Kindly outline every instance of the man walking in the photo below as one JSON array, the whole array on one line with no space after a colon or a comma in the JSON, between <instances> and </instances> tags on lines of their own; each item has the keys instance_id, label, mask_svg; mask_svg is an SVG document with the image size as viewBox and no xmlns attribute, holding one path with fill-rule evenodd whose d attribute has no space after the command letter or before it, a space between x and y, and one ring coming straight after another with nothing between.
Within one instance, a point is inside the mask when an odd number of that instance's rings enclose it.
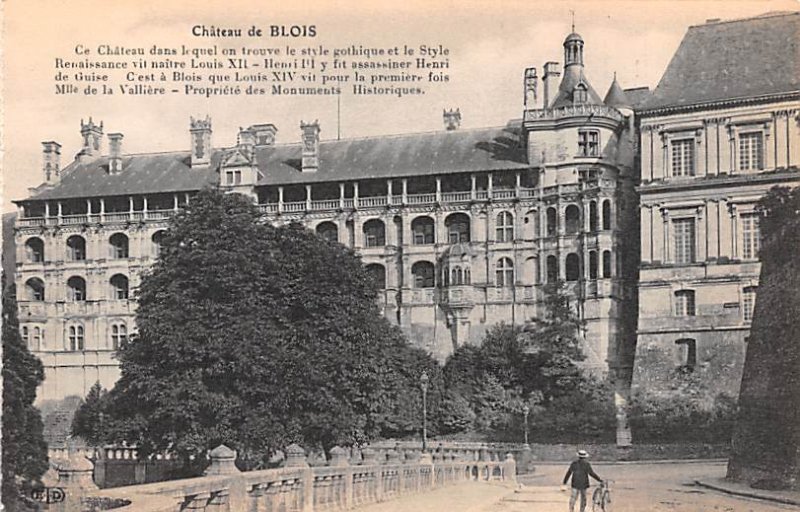
<instances>
[{"instance_id":1,"label":"man walking","mask_svg":"<svg viewBox=\"0 0 800 512\"><path fill-rule=\"evenodd\" d=\"M565 487L571 475L572 478L571 487L571 494L569 502L569 508L570 512L574 512L574 505L579 495L580 497L580 512L585 512L586 504L586 495L589 484L589 475L599 482L603 481L593 470L590 464L587 460L589 454L584 450L577 451L578 459L572 462L563 480L563 484Z\"/></svg>"}]
</instances>

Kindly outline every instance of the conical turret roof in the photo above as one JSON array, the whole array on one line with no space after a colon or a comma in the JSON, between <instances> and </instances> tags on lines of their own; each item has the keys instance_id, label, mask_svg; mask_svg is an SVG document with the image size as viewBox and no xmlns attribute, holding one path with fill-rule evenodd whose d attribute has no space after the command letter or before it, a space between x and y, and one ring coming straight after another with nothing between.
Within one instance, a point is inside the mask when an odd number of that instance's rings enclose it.
<instances>
[{"instance_id":1,"label":"conical turret roof","mask_svg":"<svg viewBox=\"0 0 800 512\"><path fill-rule=\"evenodd\" d=\"M604 99L604 103L608 106L617 108L618 107L622 107L631 108L630 103L625 93L617 80L616 73L608 91Z\"/></svg>"}]
</instances>

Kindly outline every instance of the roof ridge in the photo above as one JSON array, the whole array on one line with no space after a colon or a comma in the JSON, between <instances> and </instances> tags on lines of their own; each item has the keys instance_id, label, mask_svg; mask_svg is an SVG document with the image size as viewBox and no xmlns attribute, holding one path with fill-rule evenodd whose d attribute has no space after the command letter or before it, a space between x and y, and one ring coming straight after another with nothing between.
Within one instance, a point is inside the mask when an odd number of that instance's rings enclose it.
<instances>
[{"instance_id":1,"label":"roof ridge","mask_svg":"<svg viewBox=\"0 0 800 512\"><path fill-rule=\"evenodd\" d=\"M730 19L726 20L709 21L689 26L688 29L706 27L725 24L736 23L761 19L766 19L785 16L800 15L800 11L774 11L747 17Z\"/></svg>"},{"instance_id":2,"label":"roof ridge","mask_svg":"<svg viewBox=\"0 0 800 512\"><path fill-rule=\"evenodd\" d=\"M371 135L338 139L321 139L320 143L357 141L375 139L399 138L403 137L431 135L447 133L455 133L474 132L492 130L507 129L509 124L501 125L451 130L436 130L416 132L411 132L381 135ZM123 153L122 158L135 157L166 155L180 153L191 153L191 149L185 149L157 151L134 153ZM302 141L296 141L292 142L286 142L276 143L272 146L281 146L281 147L302 145ZM212 151L223 151L236 149L238 145L224 146L212 147ZM96 157L98 159L107 158L111 155L103 154Z\"/></svg>"}]
</instances>

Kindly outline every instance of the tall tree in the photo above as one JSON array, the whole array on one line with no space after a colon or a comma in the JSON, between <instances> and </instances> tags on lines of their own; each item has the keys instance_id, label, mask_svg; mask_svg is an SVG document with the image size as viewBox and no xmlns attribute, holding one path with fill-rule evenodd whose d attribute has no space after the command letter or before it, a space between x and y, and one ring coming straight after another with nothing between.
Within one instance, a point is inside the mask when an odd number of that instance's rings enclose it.
<instances>
[{"instance_id":1,"label":"tall tree","mask_svg":"<svg viewBox=\"0 0 800 512\"><path fill-rule=\"evenodd\" d=\"M187 458L224 442L235 448L245 457L260 462L274 450L294 441L328 449L334 444L355 442L387 433L408 433L419 429L418 376L424 368L432 376L432 406L437 404L441 379L437 363L422 351L410 347L400 332L379 314L375 285L352 250L325 240L297 224L275 228L262 222L255 207L243 196L204 189L173 220L164 239L159 260L143 279L138 293L137 334L120 352L122 376L110 393L105 430L111 439L135 442L143 453L166 450Z\"/></svg>"},{"instance_id":2,"label":"tall tree","mask_svg":"<svg viewBox=\"0 0 800 512\"><path fill-rule=\"evenodd\" d=\"M581 333L582 323L572 307L562 282L545 288L545 313L542 318L533 320L521 327L499 324L488 331L480 346L461 346L446 362L444 372L446 389L449 396L455 396L468 403L472 414L472 428L494 439L518 440L523 427L521 420L524 406L528 407L540 438L567 442L613 436L614 412L611 391L597 379L583 371L579 363L584 360ZM467 422L450 420L446 428L452 431L455 424L467 431Z\"/></svg>"},{"instance_id":3,"label":"tall tree","mask_svg":"<svg viewBox=\"0 0 800 512\"><path fill-rule=\"evenodd\" d=\"M30 353L20 334L17 313L17 305L14 285L10 285L3 290L3 323L2 327L3 361L2 373L3 379L2 450L2 501L10 511L21 509L20 492L23 486L38 481L48 468L47 446L43 439L43 424L39 410L33 405L38 385L44 380L43 364Z\"/></svg>"}]
</instances>

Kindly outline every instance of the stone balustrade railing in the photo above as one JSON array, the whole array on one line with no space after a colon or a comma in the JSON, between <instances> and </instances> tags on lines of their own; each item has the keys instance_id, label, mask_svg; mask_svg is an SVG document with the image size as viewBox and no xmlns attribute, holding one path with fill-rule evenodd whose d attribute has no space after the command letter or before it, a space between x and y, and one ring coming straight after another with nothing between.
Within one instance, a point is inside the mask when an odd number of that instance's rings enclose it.
<instances>
[{"instance_id":1,"label":"stone balustrade railing","mask_svg":"<svg viewBox=\"0 0 800 512\"><path fill-rule=\"evenodd\" d=\"M390 449L382 459L372 447L361 450L362 459L356 464L351 463L349 451L338 447L331 450L331 457L326 466L313 467L309 465L303 449L295 444L285 449L286 459L283 468L239 473L234 464L236 453L223 445L210 453L211 464L203 477L124 487L90 492L84 501L100 499L130 504L114 510L145 512L201 511L205 512L243 510L261 512L309 512L346 510L355 506L384 501L465 481L516 481L516 462L510 453L503 460L462 459L453 454L403 453Z\"/></svg>"}]
</instances>

